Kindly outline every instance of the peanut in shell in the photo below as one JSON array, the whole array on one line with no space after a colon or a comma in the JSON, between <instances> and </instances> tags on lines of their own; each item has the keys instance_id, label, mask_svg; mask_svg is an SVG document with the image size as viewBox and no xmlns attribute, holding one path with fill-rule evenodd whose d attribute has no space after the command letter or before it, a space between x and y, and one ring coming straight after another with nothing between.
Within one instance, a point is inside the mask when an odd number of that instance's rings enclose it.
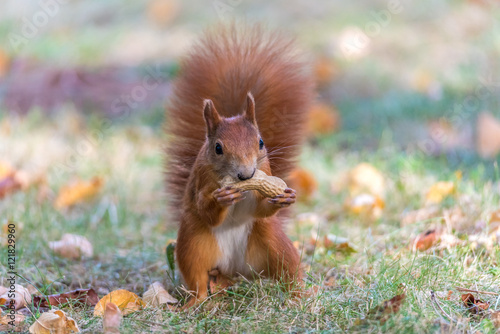
<instances>
[{"instance_id":1,"label":"peanut in shell","mask_svg":"<svg viewBox=\"0 0 500 334\"><path fill-rule=\"evenodd\" d=\"M260 192L263 196L269 198L273 198L283 193L287 187L286 183L281 179L277 177L267 175L266 173L260 170L256 170L254 176L250 179L238 182L235 182L233 178L229 177L224 177L220 183L221 187L231 186L243 190L256 190Z\"/></svg>"}]
</instances>

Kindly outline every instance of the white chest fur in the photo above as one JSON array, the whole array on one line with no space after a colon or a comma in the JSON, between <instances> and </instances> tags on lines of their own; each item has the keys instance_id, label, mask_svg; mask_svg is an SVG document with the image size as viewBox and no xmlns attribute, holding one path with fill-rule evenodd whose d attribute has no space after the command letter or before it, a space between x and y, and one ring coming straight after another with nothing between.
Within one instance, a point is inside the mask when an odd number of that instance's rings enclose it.
<instances>
[{"instance_id":1,"label":"white chest fur","mask_svg":"<svg viewBox=\"0 0 500 334\"><path fill-rule=\"evenodd\" d=\"M255 196L250 192L248 192L245 199L229 208L228 214L222 224L213 229L212 231L217 241L221 255L217 262L217 267L224 275L231 275L240 274L245 276L249 275L251 271L245 260L249 236L253 226L253 214L256 205L255 200Z\"/></svg>"}]
</instances>

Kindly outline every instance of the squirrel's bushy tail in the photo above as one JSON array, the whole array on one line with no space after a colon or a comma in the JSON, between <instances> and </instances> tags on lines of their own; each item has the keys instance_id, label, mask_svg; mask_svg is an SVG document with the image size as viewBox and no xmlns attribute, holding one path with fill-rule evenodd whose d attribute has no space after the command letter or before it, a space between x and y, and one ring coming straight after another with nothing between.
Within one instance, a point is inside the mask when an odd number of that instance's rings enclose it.
<instances>
[{"instance_id":1,"label":"squirrel's bushy tail","mask_svg":"<svg viewBox=\"0 0 500 334\"><path fill-rule=\"evenodd\" d=\"M308 108L313 96L313 80L292 40L281 33L269 33L260 26L239 26L235 23L228 25L220 25L206 32L181 62L180 76L174 82L172 95L167 111L167 183L168 191L174 213L179 213L190 171L205 140L206 130L203 115L203 99L211 99L221 116L230 117L241 113L244 109L247 92L251 92L255 98L257 122L268 152L273 175L286 179L287 174L292 168L303 140Z\"/></svg>"}]
</instances>

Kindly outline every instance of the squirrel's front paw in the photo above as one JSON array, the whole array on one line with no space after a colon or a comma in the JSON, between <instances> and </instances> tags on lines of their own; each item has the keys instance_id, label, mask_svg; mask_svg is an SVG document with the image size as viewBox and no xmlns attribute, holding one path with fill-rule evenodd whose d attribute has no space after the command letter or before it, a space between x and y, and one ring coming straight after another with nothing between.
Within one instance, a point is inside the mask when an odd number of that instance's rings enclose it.
<instances>
[{"instance_id":1,"label":"squirrel's front paw","mask_svg":"<svg viewBox=\"0 0 500 334\"><path fill-rule=\"evenodd\" d=\"M277 196L273 198L268 200L268 202L277 205L281 207L285 207L289 206L294 203L295 203L296 199L296 192L295 190L290 188L285 188L284 193Z\"/></svg>"},{"instance_id":2,"label":"squirrel's front paw","mask_svg":"<svg viewBox=\"0 0 500 334\"><path fill-rule=\"evenodd\" d=\"M232 186L225 186L227 187L220 188L214 191L213 195L215 199L220 205L225 206L230 206L244 199L245 198L245 194L240 189L231 187Z\"/></svg>"}]
</instances>

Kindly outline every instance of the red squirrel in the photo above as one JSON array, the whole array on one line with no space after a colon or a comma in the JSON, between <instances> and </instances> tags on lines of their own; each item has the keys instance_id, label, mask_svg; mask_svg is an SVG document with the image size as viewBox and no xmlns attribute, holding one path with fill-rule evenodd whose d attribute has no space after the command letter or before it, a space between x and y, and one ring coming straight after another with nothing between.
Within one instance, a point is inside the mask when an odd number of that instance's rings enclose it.
<instances>
[{"instance_id":1,"label":"red squirrel","mask_svg":"<svg viewBox=\"0 0 500 334\"><path fill-rule=\"evenodd\" d=\"M298 252L283 230L283 216L278 212L296 202L296 192L289 188L274 198L265 198L256 191L243 192L236 187L220 188L219 181L228 175L236 181L252 178L256 169L284 179L293 167L303 140L308 109L313 97L313 81L305 63L289 38L279 33L268 33L260 26L239 26L234 24L220 26L206 32L181 63L180 76L175 80L167 114L167 185L174 217L180 222L176 248L176 257L181 274L193 296L188 303L190 307L208 296L209 271L216 269L224 276L242 275L249 278L260 276L273 278L290 284L301 279L300 261Z\"/></svg>"}]
</instances>

